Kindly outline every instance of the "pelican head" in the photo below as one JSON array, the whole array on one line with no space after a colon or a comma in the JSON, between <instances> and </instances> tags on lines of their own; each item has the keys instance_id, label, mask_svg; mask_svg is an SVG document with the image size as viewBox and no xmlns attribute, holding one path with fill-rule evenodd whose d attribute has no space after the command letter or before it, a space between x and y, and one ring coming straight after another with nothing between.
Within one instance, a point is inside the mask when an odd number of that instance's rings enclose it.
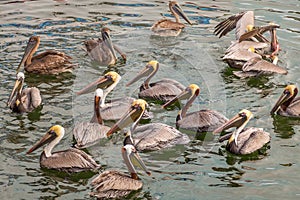
<instances>
[{"instance_id":1,"label":"pelican head","mask_svg":"<svg viewBox=\"0 0 300 200\"><path fill-rule=\"evenodd\" d=\"M134 165L140 168L146 172L150 177L151 173L146 167L144 163L137 152L135 148L132 144L127 144L126 141L126 137L124 141L124 145L122 148L122 156L127 167L129 172L130 172L132 178L137 180L139 179L137 175L136 169L135 169Z\"/></svg>"},{"instance_id":2,"label":"pelican head","mask_svg":"<svg viewBox=\"0 0 300 200\"><path fill-rule=\"evenodd\" d=\"M285 111L292 101L296 96L298 92L298 90L296 86L294 85L290 85L286 86L282 94L277 101L274 107L272 108L271 113L272 114L274 114L279 108L280 107Z\"/></svg>"},{"instance_id":3,"label":"pelican head","mask_svg":"<svg viewBox=\"0 0 300 200\"><path fill-rule=\"evenodd\" d=\"M110 29L106 27L104 27L101 29L101 33L103 41L112 53L115 60L117 60L117 57L114 49L113 44L110 37Z\"/></svg>"},{"instance_id":4,"label":"pelican head","mask_svg":"<svg viewBox=\"0 0 300 200\"><path fill-rule=\"evenodd\" d=\"M21 95L23 85L25 77L24 73L22 72L18 72L17 75L17 79L14 86L9 98L7 102L7 106L11 106L11 105L13 98L17 92L17 95ZM16 104L20 104L19 99L16 99Z\"/></svg>"},{"instance_id":5,"label":"pelican head","mask_svg":"<svg viewBox=\"0 0 300 200\"><path fill-rule=\"evenodd\" d=\"M200 91L200 89L198 85L194 84L190 84L187 88L171 100L165 103L162 107L163 108L165 108L171 105L177 101L180 100L190 99L193 98L193 99L197 97L199 95Z\"/></svg>"},{"instance_id":6,"label":"pelican head","mask_svg":"<svg viewBox=\"0 0 300 200\"><path fill-rule=\"evenodd\" d=\"M44 148L44 152L46 157L50 157L52 155L51 152L55 145L59 143L59 141L63 138L65 131L63 127L59 125L53 125L42 138L29 150L28 150L27 154L28 154L34 151L40 147L48 143L50 143Z\"/></svg>"},{"instance_id":7,"label":"pelican head","mask_svg":"<svg viewBox=\"0 0 300 200\"><path fill-rule=\"evenodd\" d=\"M138 100L134 100L130 108L129 109L116 124L112 126L112 127L107 133L107 138L115 132L124 128L130 124L132 123L131 129L130 132L134 132L133 131L138 122L141 118L143 114L148 106L147 102L146 101L141 99L136 99Z\"/></svg>"},{"instance_id":8,"label":"pelican head","mask_svg":"<svg viewBox=\"0 0 300 200\"><path fill-rule=\"evenodd\" d=\"M149 82L151 78L155 75L159 68L159 64L158 61L153 60L149 62L148 62L146 66L137 74L137 76L127 83L126 86L128 86L134 83L140 79L144 77L148 77L147 78L144 82L144 86L146 90L147 89L149 88Z\"/></svg>"},{"instance_id":9,"label":"pelican head","mask_svg":"<svg viewBox=\"0 0 300 200\"><path fill-rule=\"evenodd\" d=\"M36 51L40 43L40 37L38 36L31 36L29 40L25 49L25 51L21 61L17 69L17 72L19 72L21 66L25 64L28 65L31 63L31 58L32 56Z\"/></svg>"},{"instance_id":10,"label":"pelican head","mask_svg":"<svg viewBox=\"0 0 300 200\"><path fill-rule=\"evenodd\" d=\"M244 109L241 111L227 122L220 127L213 131L213 134L219 133L230 128L234 127L238 128L237 129L232 135L229 140L229 144L230 143L234 140L236 145L237 145L237 140L240 133L244 128L249 121L253 116L253 114L248 110Z\"/></svg>"},{"instance_id":11,"label":"pelican head","mask_svg":"<svg viewBox=\"0 0 300 200\"><path fill-rule=\"evenodd\" d=\"M172 13L175 17L176 18L176 22L179 22L179 16L181 16L185 21L191 25L192 25L191 21L188 18L183 11L179 4L175 1L170 1L169 4L169 8Z\"/></svg>"}]
</instances>

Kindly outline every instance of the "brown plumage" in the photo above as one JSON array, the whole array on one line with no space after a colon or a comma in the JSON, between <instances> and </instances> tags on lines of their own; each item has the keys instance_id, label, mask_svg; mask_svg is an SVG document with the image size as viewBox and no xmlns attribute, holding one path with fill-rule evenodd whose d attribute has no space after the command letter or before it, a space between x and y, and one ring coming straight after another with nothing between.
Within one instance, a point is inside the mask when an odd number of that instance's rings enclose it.
<instances>
[{"instance_id":1,"label":"brown plumage","mask_svg":"<svg viewBox=\"0 0 300 200\"><path fill-rule=\"evenodd\" d=\"M219 133L230 128L234 127L238 128L235 131L224 136L220 137L219 142L223 142L224 140L228 140L226 147L227 150L235 154L239 154L243 155L252 153L258 150L268 143L271 139L270 134L264 131L260 128L252 128L254 127L244 129L249 121L253 116L250 111L244 109L235 116L215 130L214 130L213 134Z\"/></svg>"},{"instance_id":2,"label":"brown plumage","mask_svg":"<svg viewBox=\"0 0 300 200\"><path fill-rule=\"evenodd\" d=\"M282 94L279 98L274 106L271 111L271 115L272 114L276 113L283 116L294 117L300 117L300 97L296 97L298 93L298 90L296 86L294 85L287 85Z\"/></svg>"},{"instance_id":3,"label":"brown plumage","mask_svg":"<svg viewBox=\"0 0 300 200\"><path fill-rule=\"evenodd\" d=\"M213 110L202 110L186 114L186 113L188 109L199 94L200 93L200 89L196 84L192 84L186 88L183 92L165 104L161 107L165 108L179 100L184 99L188 99L188 100L185 106L180 110L178 115L176 119L176 124L177 128L188 130L195 132L201 133L202 132L210 132L224 123L228 120L227 118L218 112Z\"/></svg>"},{"instance_id":4,"label":"brown plumage","mask_svg":"<svg viewBox=\"0 0 300 200\"><path fill-rule=\"evenodd\" d=\"M169 8L171 12L174 16L176 20L175 22L168 19L162 19L155 23L151 28L151 29L156 35L165 36L178 36L181 32L184 27L185 29L185 25L184 24L179 22L179 16L180 16L187 22L191 25L193 25L192 24L183 11L179 5L176 1L170 1L169 4Z\"/></svg>"},{"instance_id":5,"label":"brown plumage","mask_svg":"<svg viewBox=\"0 0 300 200\"><path fill-rule=\"evenodd\" d=\"M74 138L76 141L75 147L78 148L86 148L91 146L97 143L100 139L105 138L106 138L106 133L110 128L110 127L103 125L103 121L101 117L100 110L100 104L101 100L103 97L103 93L102 89L97 89L95 93L94 108L94 115L92 118L90 122L83 122L76 124L76 125L73 130L73 134Z\"/></svg>"},{"instance_id":6,"label":"brown plumage","mask_svg":"<svg viewBox=\"0 0 300 200\"><path fill-rule=\"evenodd\" d=\"M24 80L25 78L24 73L20 72L17 75L17 79L15 85L7 102L7 105L11 108L13 112L23 113L24 112L30 112L41 105L42 100L39 89L35 87L33 87L22 89L23 87Z\"/></svg>"},{"instance_id":7,"label":"brown plumage","mask_svg":"<svg viewBox=\"0 0 300 200\"><path fill-rule=\"evenodd\" d=\"M25 52L21 61L18 67L17 72L23 64L24 66L26 71L30 73L43 74L56 74L64 72L71 72L74 67L70 60L71 58L72 57L68 56L61 52L53 50L48 50L35 56L32 55L37 51L37 50L40 43L40 37L38 36L32 36L29 40L25 49Z\"/></svg>"},{"instance_id":8,"label":"brown plumage","mask_svg":"<svg viewBox=\"0 0 300 200\"><path fill-rule=\"evenodd\" d=\"M163 79L159 81L153 83L149 83L151 79L157 72L159 68L159 63L156 61L150 61L137 75L137 76L127 83L126 86L128 86L134 83L138 80L144 77L147 77L144 82L140 88L139 97L146 100L159 101L164 103L168 101L176 96L184 90L185 88L182 84L175 80L171 79Z\"/></svg>"},{"instance_id":9,"label":"brown plumage","mask_svg":"<svg viewBox=\"0 0 300 200\"><path fill-rule=\"evenodd\" d=\"M36 143L27 153L28 154L34 151L45 144L49 143L44 149L40 157L40 166L43 168L53 169L68 172L78 172L90 170L94 170L100 167L89 155L82 151L74 148L69 148L69 149L52 153L52 150L59 141L64 137L65 131L63 127L59 125L56 125L51 127L48 131L41 139L41 140Z\"/></svg>"},{"instance_id":10,"label":"brown plumage","mask_svg":"<svg viewBox=\"0 0 300 200\"><path fill-rule=\"evenodd\" d=\"M102 38L100 38L97 40L88 40L84 42L87 52L89 56L92 60L96 61L101 65L113 65L117 62L117 57L115 51L116 51L121 55L124 60L126 60L126 56L117 46L113 45L113 44L110 37L110 30L105 27L101 29L101 34Z\"/></svg>"}]
</instances>

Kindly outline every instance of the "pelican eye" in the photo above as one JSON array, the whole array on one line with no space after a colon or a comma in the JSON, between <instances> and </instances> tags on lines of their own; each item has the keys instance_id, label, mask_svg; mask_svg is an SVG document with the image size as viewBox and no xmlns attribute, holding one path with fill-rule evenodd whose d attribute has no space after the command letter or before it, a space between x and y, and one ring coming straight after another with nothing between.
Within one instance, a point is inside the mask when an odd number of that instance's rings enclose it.
<instances>
[{"instance_id":1,"label":"pelican eye","mask_svg":"<svg viewBox=\"0 0 300 200\"><path fill-rule=\"evenodd\" d=\"M243 112L238 114L240 115L239 116L243 118L247 117L245 113Z\"/></svg>"},{"instance_id":2,"label":"pelican eye","mask_svg":"<svg viewBox=\"0 0 300 200\"><path fill-rule=\"evenodd\" d=\"M290 93L290 91L288 90L284 90L284 94L285 94L289 95Z\"/></svg>"},{"instance_id":3,"label":"pelican eye","mask_svg":"<svg viewBox=\"0 0 300 200\"><path fill-rule=\"evenodd\" d=\"M48 133L52 136L56 136L56 132L52 130L51 129Z\"/></svg>"},{"instance_id":4,"label":"pelican eye","mask_svg":"<svg viewBox=\"0 0 300 200\"><path fill-rule=\"evenodd\" d=\"M110 75L105 75L105 78L111 80L112 80L112 76Z\"/></svg>"}]
</instances>

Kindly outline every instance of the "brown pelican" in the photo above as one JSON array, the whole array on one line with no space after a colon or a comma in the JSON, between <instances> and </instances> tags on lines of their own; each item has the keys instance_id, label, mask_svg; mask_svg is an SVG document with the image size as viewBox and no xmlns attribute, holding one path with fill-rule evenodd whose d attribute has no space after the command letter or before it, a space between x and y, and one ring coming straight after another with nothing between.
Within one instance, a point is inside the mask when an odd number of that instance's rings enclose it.
<instances>
[{"instance_id":1,"label":"brown pelican","mask_svg":"<svg viewBox=\"0 0 300 200\"><path fill-rule=\"evenodd\" d=\"M253 127L244 129L249 121L253 116L249 110L245 109L241 111L227 122L212 132L215 134L236 126L238 128L232 133L223 136L218 140L221 142L225 140L229 140L228 141L226 148L229 151L235 154L239 154L243 155L252 153L261 148L270 141L271 138L269 133L265 132L262 128L255 128Z\"/></svg>"},{"instance_id":2,"label":"brown pelican","mask_svg":"<svg viewBox=\"0 0 300 200\"><path fill-rule=\"evenodd\" d=\"M144 69L139 72L135 78L128 82L126 86L128 86L132 84L143 77L147 77L146 79L140 88L139 97L143 99L150 100L166 102L173 98L183 91L185 88L182 84L174 80L170 79L163 79L157 82L151 83L149 84L151 78L155 75L159 68L159 63L156 61L150 61L145 67Z\"/></svg>"},{"instance_id":3,"label":"brown pelican","mask_svg":"<svg viewBox=\"0 0 300 200\"><path fill-rule=\"evenodd\" d=\"M126 56L117 46L113 45L110 36L110 29L109 29L105 27L101 29L101 31L102 39L94 40L88 40L84 42L87 52L91 59L95 60L95 61L99 62L100 65L113 65L117 62L117 57L115 51L116 51L121 55L124 60L126 60Z\"/></svg>"},{"instance_id":4,"label":"brown pelican","mask_svg":"<svg viewBox=\"0 0 300 200\"><path fill-rule=\"evenodd\" d=\"M147 106L146 100L139 99L134 101L131 108L124 115L107 133L107 137L108 137L115 132L122 129L132 123L130 130L130 133L134 133L134 143L137 150L142 151L146 150L147 151L157 150L175 145L176 144L185 144L190 141L187 135L183 134L179 131L173 127L160 123L152 123L140 126L136 128L137 124L141 118Z\"/></svg>"},{"instance_id":5,"label":"brown pelican","mask_svg":"<svg viewBox=\"0 0 300 200\"><path fill-rule=\"evenodd\" d=\"M116 120L120 119L125 112L130 108L132 103L135 99L130 97L126 97L122 98L114 99L109 102L105 103L106 97L117 85L121 79L121 77L118 73L111 71L110 71L95 81L91 83L83 89L75 94L80 95L88 92L93 88L96 86L101 88L104 89L104 92L102 100L101 99L100 109L103 120ZM149 117L149 113L146 113L143 118L147 118Z\"/></svg>"},{"instance_id":6,"label":"brown pelican","mask_svg":"<svg viewBox=\"0 0 300 200\"><path fill-rule=\"evenodd\" d=\"M282 94L279 98L274 107L272 108L271 113L272 114L276 113L283 116L296 117L300 117L300 97L296 97L298 92L298 90L296 86L294 85L287 85Z\"/></svg>"},{"instance_id":7,"label":"brown pelican","mask_svg":"<svg viewBox=\"0 0 300 200\"><path fill-rule=\"evenodd\" d=\"M185 25L184 24L179 22L179 16L181 16L185 21L191 25L193 25L192 24L183 11L179 5L176 1L170 1L169 4L169 8L171 12L174 16L176 20L176 22L166 19L162 19L155 23L151 28L151 29L156 35L165 36L178 36L181 32L184 27L185 29Z\"/></svg>"},{"instance_id":8,"label":"brown pelican","mask_svg":"<svg viewBox=\"0 0 300 200\"><path fill-rule=\"evenodd\" d=\"M232 127L237 127L237 130L222 137L218 140L221 142L225 140L229 139L226 147L228 151L229 151L235 154L239 154L243 155L252 153L261 148L270 141L270 135L261 128L254 128L254 127L243 129L246 125L253 116L250 111L244 109L231 119L227 122L212 132L215 134L223 131Z\"/></svg>"},{"instance_id":9,"label":"brown pelican","mask_svg":"<svg viewBox=\"0 0 300 200\"><path fill-rule=\"evenodd\" d=\"M110 128L110 127L103 125L103 121L101 117L100 110L100 106L101 98L103 97L103 93L102 89L98 89L95 91L94 106L94 114L90 122L83 122L76 125L73 130L74 139L76 140L77 144L75 144L75 147L80 148L86 148L93 145L97 142L102 138L106 138L106 133Z\"/></svg>"},{"instance_id":10,"label":"brown pelican","mask_svg":"<svg viewBox=\"0 0 300 200\"><path fill-rule=\"evenodd\" d=\"M130 174L130 176L120 172L116 171L106 171L102 173L93 180L91 184L94 188L95 192L93 192L89 195L96 197L100 199L107 198L105 199L112 198L123 199L133 191L136 191L142 188L143 184L141 180L139 180L135 166L137 166L146 172L146 174L150 176L151 172L147 169L144 163L140 157L133 144L130 134L128 132L124 140L124 145L121 150L122 156Z\"/></svg>"},{"instance_id":11,"label":"brown pelican","mask_svg":"<svg viewBox=\"0 0 300 200\"><path fill-rule=\"evenodd\" d=\"M25 52L21 61L18 67L17 72L23 64L24 66L26 71L31 73L42 74L56 74L64 72L71 72L74 67L74 66L70 61L71 57L66 55L63 53L58 51L52 50L48 50L35 56L32 55L37 51L37 49L40 43L40 37L38 36L32 36L29 40L25 49Z\"/></svg>"},{"instance_id":12,"label":"brown pelican","mask_svg":"<svg viewBox=\"0 0 300 200\"><path fill-rule=\"evenodd\" d=\"M270 58L274 60L273 61L272 63L268 61L264 60L260 58L253 58L248 61L243 65L242 70L243 71L238 71L234 72L235 75L241 78L243 78L261 75L268 75L276 73L281 74L286 74L288 73L287 70L277 65L278 59L278 57L277 56L273 56Z\"/></svg>"},{"instance_id":13,"label":"brown pelican","mask_svg":"<svg viewBox=\"0 0 300 200\"><path fill-rule=\"evenodd\" d=\"M59 141L64 137L65 131L63 127L59 125L56 125L51 127L41 140L36 143L27 153L28 154L32 152L45 144L49 143L44 149L40 157L40 166L43 168L54 169L62 171L71 172L78 172L96 169L100 167L89 155L82 151L75 148L72 148L65 150L52 153L52 150Z\"/></svg>"},{"instance_id":14,"label":"brown pelican","mask_svg":"<svg viewBox=\"0 0 300 200\"><path fill-rule=\"evenodd\" d=\"M41 104L42 100L39 89L35 87L27 88L23 90L22 90L25 77L23 72L18 72L16 81L13 89L9 98L7 102L7 105L15 112L20 112L18 113L27 112L31 112ZM15 99L13 97L16 95Z\"/></svg>"},{"instance_id":15,"label":"brown pelican","mask_svg":"<svg viewBox=\"0 0 300 200\"><path fill-rule=\"evenodd\" d=\"M210 132L221 125L222 124L228 121L228 119L218 112L213 110L202 110L186 114L186 113L188 109L199 94L200 92L200 88L195 84L190 84L184 91L174 98L162 106L164 108L176 102L177 100L188 99L187 103L186 104L179 112L176 119L176 124L177 128L179 128L189 130L200 133L203 132Z\"/></svg>"}]
</instances>

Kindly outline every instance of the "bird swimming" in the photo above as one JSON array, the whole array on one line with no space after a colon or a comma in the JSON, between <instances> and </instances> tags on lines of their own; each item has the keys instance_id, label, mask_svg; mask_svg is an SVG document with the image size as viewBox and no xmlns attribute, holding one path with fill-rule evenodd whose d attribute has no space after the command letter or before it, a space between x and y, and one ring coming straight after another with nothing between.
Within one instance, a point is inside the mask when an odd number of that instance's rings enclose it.
<instances>
[{"instance_id":1,"label":"bird swimming","mask_svg":"<svg viewBox=\"0 0 300 200\"><path fill-rule=\"evenodd\" d=\"M93 88L97 86L98 87L103 89L104 91L100 106L101 116L103 120L119 120L126 111L130 108L132 103L135 99L131 97L124 97L113 99L109 102L105 102L106 100L107 95L115 88L120 81L121 80L121 76L116 72L111 71L106 73L106 74L95 81L91 83L81 90L76 93L78 95L84 94L88 92ZM149 118L149 114L148 112L144 114L143 118Z\"/></svg>"},{"instance_id":2,"label":"bird swimming","mask_svg":"<svg viewBox=\"0 0 300 200\"><path fill-rule=\"evenodd\" d=\"M171 105L179 100L188 99L187 102L179 112L176 118L176 124L177 128L188 130L195 132L201 133L202 132L211 132L222 124L228 121L228 119L223 115L216 111L207 109L194 112L193 112L186 114L188 109L199 94L200 90L199 86L195 84L191 84L181 93L163 105L162 108L165 108Z\"/></svg>"},{"instance_id":3,"label":"bird swimming","mask_svg":"<svg viewBox=\"0 0 300 200\"><path fill-rule=\"evenodd\" d=\"M129 195L132 191L136 191L142 188L143 184L139 178L136 171L135 166L140 168L147 173L146 174L150 176L151 172L147 169L144 163L140 157L132 142L131 136L129 131L129 133L127 133L123 143L122 151L122 156L130 174L130 176L115 170L105 171L96 177L90 184L94 187L94 191L89 195L99 198L115 198L119 199L120 198L124 198Z\"/></svg>"},{"instance_id":4,"label":"bird swimming","mask_svg":"<svg viewBox=\"0 0 300 200\"><path fill-rule=\"evenodd\" d=\"M179 16L181 16L185 21L191 25L192 25L192 23L184 13L183 11L179 5L176 1L170 1L169 4L169 8L171 12L174 16L176 21L175 22L168 19L162 19L156 22L151 28L151 29L154 33L154 34L162 36L178 36L185 27L186 26L182 23L180 23Z\"/></svg>"},{"instance_id":5,"label":"bird swimming","mask_svg":"<svg viewBox=\"0 0 300 200\"><path fill-rule=\"evenodd\" d=\"M103 97L103 93L102 89L98 88L95 92L94 103L94 114L90 122L83 122L76 124L73 130L73 135L76 142L75 147L78 148L86 148L91 146L98 142L101 138L106 138L106 132L109 131L110 127L103 125L103 121L101 117L100 110L100 106L101 98Z\"/></svg>"},{"instance_id":6,"label":"bird swimming","mask_svg":"<svg viewBox=\"0 0 300 200\"><path fill-rule=\"evenodd\" d=\"M88 40L84 42L86 49L88 54L91 59L96 61L101 65L113 65L117 62L117 58L116 51L121 55L124 60L126 60L126 56L117 46L112 43L110 35L110 31L111 30L106 27L105 27L101 29L101 34L102 38L100 38L97 40Z\"/></svg>"},{"instance_id":7,"label":"bird swimming","mask_svg":"<svg viewBox=\"0 0 300 200\"><path fill-rule=\"evenodd\" d=\"M271 115L272 114L276 113L283 116L294 117L300 117L300 97L296 97L298 93L298 89L297 89L296 85L289 85L287 86L286 86L282 94L277 101L271 111Z\"/></svg>"},{"instance_id":8,"label":"bird swimming","mask_svg":"<svg viewBox=\"0 0 300 200\"><path fill-rule=\"evenodd\" d=\"M111 127L111 128L107 133L107 137L109 137L115 132L122 129L131 124L130 131L134 136L134 142L135 146L138 151L147 151L160 150L160 149L173 146L177 144L187 144L190 140L188 136L182 133L173 127L162 123L151 123L137 127L137 124L141 118L147 106L148 105L146 101L141 99L138 99L133 102L131 107L117 123Z\"/></svg>"},{"instance_id":9,"label":"bird swimming","mask_svg":"<svg viewBox=\"0 0 300 200\"><path fill-rule=\"evenodd\" d=\"M23 113L24 112L31 112L36 108L40 106L42 102L42 100L39 89L35 87L28 87L24 89L23 88L23 87L25 76L23 72L18 72L16 81L13 89L7 102L7 106L11 108L13 112ZM13 96L17 95L16 96L16 97Z\"/></svg>"},{"instance_id":10,"label":"bird swimming","mask_svg":"<svg viewBox=\"0 0 300 200\"><path fill-rule=\"evenodd\" d=\"M64 72L71 72L75 65L71 63L71 57L66 55L67 54L54 50L46 50L45 52L38 54L34 56L33 55L37 50L39 46L40 42L40 37L38 36L31 36L29 40L25 49L25 52L19 65L17 69L18 73L20 69L23 64L26 71L30 73L41 74L58 74Z\"/></svg>"},{"instance_id":11,"label":"bird swimming","mask_svg":"<svg viewBox=\"0 0 300 200\"><path fill-rule=\"evenodd\" d=\"M140 87L139 98L147 100L158 101L165 103L166 102L173 98L183 91L185 88L182 84L175 80L171 79L163 79L159 81L153 83L149 83L151 79L157 72L159 68L159 65L158 61L153 60L153 61L148 62L146 66L130 81L125 86L129 86L134 83L140 79L144 77L147 77L144 82Z\"/></svg>"},{"instance_id":12,"label":"bird swimming","mask_svg":"<svg viewBox=\"0 0 300 200\"><path fill-rule=\"evenodd\" d=\"M63 127L59 125L53 125L47 132L32 148L27 151L27 155L31 153L43 145L47 144L42 153L40 157L40 165L42 168L53 169L72 173L73 172L78 172L98 169L100 166L93 160L91 156L82 151L75 148L70 148L66 150L59 151L52 153L52 149L58 144L63 137L65 133L65 131Z\"/></svg>"},{"instance_id":13,"label":"bird swimming","mask_svg":"<svg viewBox=\"0 0 300 200\"><path fill-rule=\"evenodd\" d=\"M270 134L266 132L261 128L253 128L255 127L245 128L245 127L249 121L253 116L249 110L244 109L235 116L215 130L213 132L214 134L219 133L230 128L234 127L238 128L233 132L223 136L219 139L219 143L225 140L229 140L225 148L232 153L242 155L250 154L258 150L270 141Z\"/></svg>"}]
</instances>

